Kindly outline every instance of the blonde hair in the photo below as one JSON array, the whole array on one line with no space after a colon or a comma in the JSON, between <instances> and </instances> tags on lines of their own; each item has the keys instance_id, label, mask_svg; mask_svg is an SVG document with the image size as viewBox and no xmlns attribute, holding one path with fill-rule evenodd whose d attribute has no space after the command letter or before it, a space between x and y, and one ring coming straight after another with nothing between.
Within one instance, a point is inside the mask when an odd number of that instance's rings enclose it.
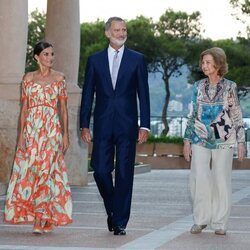
<instances>
[{"instance_id":1,"label":"blonde hair","mask_svg":"<svg viewBox=\"0 0 250 250\"><path fill-rule=\"evenodd\" d=\"M226 55L223 49L222 49L218 47L215 47L208 49L204 51L200 54L200 59L199 64L201 68L203 57L206 55L211 55L213 58L215 62L215 66L217 70L218 68L218 75L222 77L223 76L228 72L228 67Z\"/></svg>"}]
</instances>

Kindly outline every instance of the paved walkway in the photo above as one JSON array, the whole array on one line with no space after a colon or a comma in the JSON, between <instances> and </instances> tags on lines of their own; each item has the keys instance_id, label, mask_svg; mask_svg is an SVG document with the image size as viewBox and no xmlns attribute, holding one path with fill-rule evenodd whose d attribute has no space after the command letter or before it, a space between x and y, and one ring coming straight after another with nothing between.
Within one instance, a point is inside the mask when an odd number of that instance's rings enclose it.
<instances>
[{"instance_id":1,"label":"paved walkway","mask_svg":"<svg viewBox=\"0 0 250 250\"><path fill-rule=\"evenodd\" d=\"M232 210L228 227L228 232L226 236L217 236L209 228L199 235L190 235L189 230L192 225L191 205L188 184L189 170L155 170L148 173L140 174L135 175L135 179L132 208L130 221L127 228L127 236L115 236L111 233L107 231L104 209L95 184L91 183L86 187L72 187L74 206L73 215L74 223L66 227L58 228L51 234L36 236L31 233L32 226L15 226L7 225L0 222L0 249L33 250L84 250L88 249L93 250L127 249L152 250L225 250L246 250L250 249L250 170L233 170L233 203ZM2 216L4 200L4 196L0 196L0 221L2 221Z\"/></svg>"}]
</instances>

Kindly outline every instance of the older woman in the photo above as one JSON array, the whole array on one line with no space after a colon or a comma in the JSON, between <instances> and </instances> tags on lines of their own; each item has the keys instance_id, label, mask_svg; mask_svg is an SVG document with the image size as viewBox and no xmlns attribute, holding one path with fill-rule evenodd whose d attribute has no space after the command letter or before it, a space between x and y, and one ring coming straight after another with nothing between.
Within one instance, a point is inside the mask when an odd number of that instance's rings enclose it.
<instances>
[{"instance_id":1,"label":"older woman","mask_svg":"<svg viewBox=\"0 0 250 250\"><path fill-rule=\"evenodd\" d=\"M184 137L184 156L187 161L191 161L190 185L193 204L193 210L194 224L190 231L193 234L200 233L209 223L217 235L225 235L227 222L229 217L231 205L231 175L234 143L238 142L238 159L243 161L245 149L244 147L245 137L242 116L240 105L237 95L237 87L235 83L223 77L228 69L225 52L221 48L215 47L203 51L200 56L200 67L207 78L198 81L193 85L192 108L191 116L188 121Z\"/></svg>"},{"instance_id":2,"label":"older woman","mask_svg":"<svg viewBox=\"0 0 250 250\"><path fill-rule=\"evenodd\" d=\"M4 221L12 224L29 223L34 223L33 233L39 234L51 232L54 226L65 225L72 222L72 204L71 193L68 181L64 159L64 154L69 145L68 130L67 96L66 91L66 85L63 73L53 70L54 54L53 46L49 43L45 42L39 42L34 48L34 58L38 64L38 70L25 74L23 78L21 99L22 105L20 117L20 128L18 142L11 179L10 180L6 197L4 216Z\"/></svg>"}]
</instances>

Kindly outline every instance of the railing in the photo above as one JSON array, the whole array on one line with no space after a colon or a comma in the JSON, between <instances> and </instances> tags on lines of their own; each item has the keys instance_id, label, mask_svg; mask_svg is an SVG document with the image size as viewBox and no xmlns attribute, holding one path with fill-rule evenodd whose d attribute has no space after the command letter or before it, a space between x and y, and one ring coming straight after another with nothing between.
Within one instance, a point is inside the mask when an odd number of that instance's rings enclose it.
<instances>
[{"instance_id":1,"label":"railing","mask_svg":"<svg viewBox=\"0 0 250 250\"><path fill-rule=\"evenodd\" d=\"M184 135L187 123L187 117L179 116L171 116L167 118L169 127L169 131L168 136L178 136L183 137ZM151 134L155 136L155 137L159 137L164 127L163 123L162 122L161 117L157 116L153 116L152 118L151 116ZM247 157L250 157L250 118L243 118L244 122L246 139L246 153ZM237 151L235 151L235 154L237 154Z\"/></svg>"},{"instance_id":2,"label":"railing","mask_svg":"<svg viewBox=\"0 0 250 250\"><path fill-rule=\"evenodd\" d=\"M168 136L176 136L183 137L185 132L187 121L187 117L181 116L170 116L167 118L169 126L169 131ZM155 136L155 137L159 137L164 127L162 120L160 116L151 116L151 134ZM250 118L243 118L245 127L246 139L246 153L247 157L250 157ZM93 123L91 122L90 126L91 132L93 127Z\"/></svg>"},{"instance_id":3,"label":"railing","mask_svg":"<svg viewBox=\"0 0 250 250\"><path fill-rule=\"evenodd\" d=\"M184 135L185 130L187 121L187 119L186 117L178 116L171 116L167 118L169 129L168 135L171 136L176 136L183 137ZM155 136L155 137L159 137L161 134L164 127L162 120L160 116L151 116L151 134Z\"/></svg>"}]
</instances>

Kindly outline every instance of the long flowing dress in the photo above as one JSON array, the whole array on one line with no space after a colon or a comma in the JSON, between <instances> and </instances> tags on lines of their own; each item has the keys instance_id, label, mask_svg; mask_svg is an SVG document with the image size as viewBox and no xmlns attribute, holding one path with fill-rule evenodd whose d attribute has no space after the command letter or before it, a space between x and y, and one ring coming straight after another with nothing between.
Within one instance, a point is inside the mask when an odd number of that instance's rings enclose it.
<instances>
[{"instance_id":1,"label":"long flowing dress","mask_svg":"<svg viewBox=\"0 0 250 250\"><path fill-rule=\"evenodd\" d=\"M65 81L54 82L44 85L34 82L23 81L22 86L22 94L21 101L26 99L28 104L28 111L25 120L24 129L25 147L16 149L12 173L7 192L4 213L4 221L11 224L24 223L33 223L36 217L51 222L55 225L65 225L72 222L72 199L66 171L66 167L62 150L62 129L60 124L57 105L60 98L67 98L66 87Z\"/></svg>"}]
</instances>

